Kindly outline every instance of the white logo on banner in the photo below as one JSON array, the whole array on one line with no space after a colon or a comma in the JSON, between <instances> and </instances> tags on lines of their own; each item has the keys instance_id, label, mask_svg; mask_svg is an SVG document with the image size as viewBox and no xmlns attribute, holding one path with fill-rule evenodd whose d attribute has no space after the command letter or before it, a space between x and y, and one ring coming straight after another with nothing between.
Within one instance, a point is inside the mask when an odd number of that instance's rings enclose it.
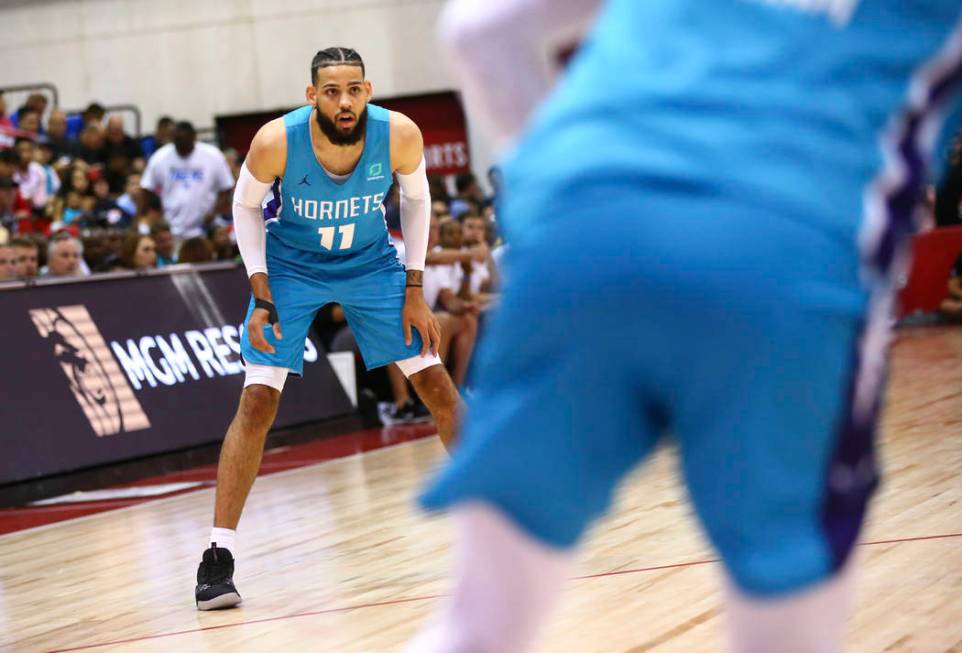
<instances>
[{"instance_id":1,"label":"white logo on banner","mask_svg":"<svg viewBox=\"0 0 962 653\"><path fill-rule=\"evenodd\" d=\"M232 325L225 325L220 327L211 327L201 330L188 330L181 334L151 335L128 339L122 344L117 341L111 342L111 347L134 388L140 391L145 385L156 387L160 384L168 386L209 378L237 375L243 372L240 354L241 329ZM318 355L317 349L309 339L305 339L304 361L308 363L316 362Z\"/></svg>"}]
</instances>

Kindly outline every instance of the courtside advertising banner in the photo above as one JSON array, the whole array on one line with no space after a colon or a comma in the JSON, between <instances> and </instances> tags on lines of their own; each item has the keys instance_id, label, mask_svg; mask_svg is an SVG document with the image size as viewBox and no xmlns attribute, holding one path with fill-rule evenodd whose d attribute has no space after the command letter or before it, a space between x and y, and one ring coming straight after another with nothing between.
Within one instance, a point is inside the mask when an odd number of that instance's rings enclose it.
<instances>
[{"instance_id":1,"label":"courtside advertising banner","mask_svg":"<svg viewBox=\"0 0 962 653\"><path fill-rule=\"evenodd\" d=\"M0 364L0 484L220 441L236 409L244 378L240 352L240 334L250 292L243 268L223 265L205 269L181 268L140 277L92 279L81 282L0 289L0 314L3 318ZM288 380L275 426L282 427L348 414L353 410L348 394L316 342L308 339L305 343L304 378Z\"/></svg>"}]
</instances>

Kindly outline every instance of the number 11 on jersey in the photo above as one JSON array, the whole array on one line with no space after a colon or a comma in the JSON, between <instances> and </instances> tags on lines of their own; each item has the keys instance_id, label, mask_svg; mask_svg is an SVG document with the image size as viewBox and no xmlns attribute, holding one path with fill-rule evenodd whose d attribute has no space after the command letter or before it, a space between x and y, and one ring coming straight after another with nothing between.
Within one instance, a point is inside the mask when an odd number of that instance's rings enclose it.
<instances>
[{"instance_id":1,"label":"number 11 on jersey","mask_svg":"<svg viewBox=\"0 0 962 653\"><path fill-rule=\"evenodd\" d=\"M336 228L337 233L341 236L341 241L338 249L343 250L349 249L353 242L355 228L355 224L346 224ZM335 227L322 227L317 230L321 237L320 245L327 250L332 250L334 246Z\"/></svg>"}]
</instances>

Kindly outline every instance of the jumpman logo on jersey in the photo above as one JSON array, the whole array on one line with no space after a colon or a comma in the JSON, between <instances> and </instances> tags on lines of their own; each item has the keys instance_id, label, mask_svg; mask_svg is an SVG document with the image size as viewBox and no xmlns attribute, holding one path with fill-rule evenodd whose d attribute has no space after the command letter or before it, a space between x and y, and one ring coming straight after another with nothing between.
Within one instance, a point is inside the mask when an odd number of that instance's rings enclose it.
<instances>
[{"instance_id":1,"label":"jumpman logo on jersey","mask_svg":"<svg viewBox=\"0 0 962 653\"><path fill-rule=\"evenodd\" d=\"M298 185L303 185L310 186L310 182L308 180L308 175L304 175L303 179L300 181Z\"/></svg>"}]
</instances>

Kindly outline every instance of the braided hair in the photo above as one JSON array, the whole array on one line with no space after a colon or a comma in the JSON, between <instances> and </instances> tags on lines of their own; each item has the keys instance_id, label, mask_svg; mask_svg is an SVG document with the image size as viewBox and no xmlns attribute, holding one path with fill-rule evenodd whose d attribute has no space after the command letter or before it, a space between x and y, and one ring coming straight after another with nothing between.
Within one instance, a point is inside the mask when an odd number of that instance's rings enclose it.
<instances>
[{"instance_id":1,"label":"braided hair","mask_svg":"<svg viewBox=\"0 0 962 653\"><path fill-rule=\"evenodd\" d=\"M318 51L315 55L311 64L311 76L312 84L317 84L317 73L318 69L332 66L343 65L353 65L360 66L363 76L366 72L362 58L356 50L344 47L331 47Z\"/></svg>"}]
</instances>

